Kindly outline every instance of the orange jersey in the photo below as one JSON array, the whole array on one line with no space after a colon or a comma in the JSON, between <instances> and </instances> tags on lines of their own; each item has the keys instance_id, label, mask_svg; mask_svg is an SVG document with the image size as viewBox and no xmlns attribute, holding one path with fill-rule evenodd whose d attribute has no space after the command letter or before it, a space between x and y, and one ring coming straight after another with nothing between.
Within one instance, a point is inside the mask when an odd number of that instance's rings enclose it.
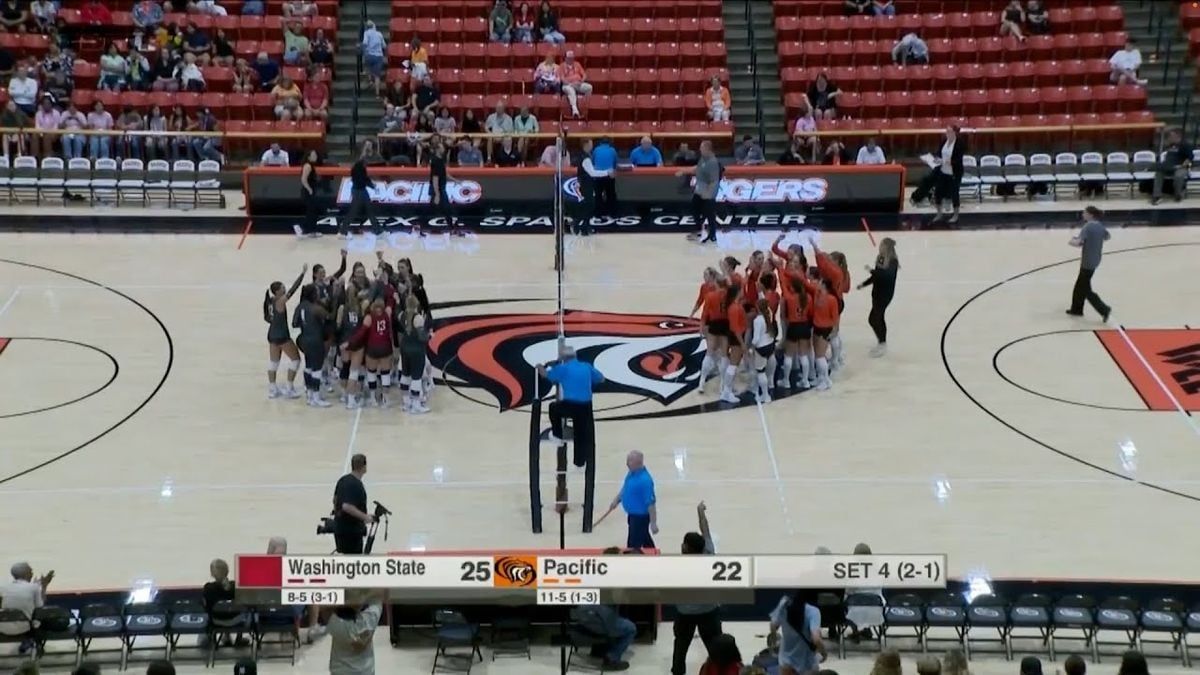
<instances>
[{"instance_id":1,"label":"orange jersey","mask_svg":"<svg viewBox=\"0 0 1200 675\"><path fill-rule=\"evenodd\" d=\"M811 296L806 295L802 299L799 294L792 293L783 296L784 317L789 325L800 324L810 321L812 309ZM807 300L802 308L801 306L802 300Z\"/></svg>"},{"instance_id":2,"label":"orange jersey","mask_svg":"<svg viewBox=\"0 0 1200 675\"><path fill-rule=\"evenodd\" d=\"M726 311L726 315L729 322L730 333L734 336L740 338L745 335L748 328L748 323L747 314L742 304L735 302L730 305Z\"/></svg>"},{"instance_id":3,"label":"orange jersey","mask_svg":"<svg viewBox=\"0 0 1200 675\"><path fill-rule=\"evenodd\" d=\"M700 286L697 298L693 310L693 314L699 309L704 306L704 302L707 294L716 289L716 283L704 282ZM702 313L701 318L703 320L708 320L706 313Z\"/></svg>"},{"instance_id":4,"label":"orange jersey","mask_svg":"<svg viewBox=\"0 0 1200 675\"><path fill-rule=\"evenodd\" d=\"M746 277L743 289L743 302L753 307L757 304L758 296L758 282L760 274L760 270L750 270Z\"/></svg>"},{"instance_id":5,"label":"orange jersey","mask_svg":"<svg viewBox=\"0 0 1200 675\"><path fill-rule=\"evenodd\" d=\"M831 329L836 326L839 318L838 302L836 296L830 293L822 293L813 298L810 305L812 313L812 322L814 327L818 328Z\"/></svg>"},{"instance_id":6,"label":"orange jersey","mask_svg":"<svg viewBox=\"0 0 1200 675\"><path fill-rule=\"evenodd\" d=\"M723 316L722 308L726 294L724 290L718 287L714 286L714 288L705 294L703 303L702 320L706 322L710 322Z\"/></svg>"},{"instance_id":7,"label":"orange jersey","mask_svg":"<svg viewBox=\"0 0 1200 675\"><path fill-rule=\"evenodd\" d=\"M850 290L848 274L844 273L841 267L826 253L819 252L816 257L817 268L821 276L829 281L831 286L838 297Z\"/></svg>"},{"instance_id":8,"label":"orange jersey","mask_svg":"<svg viewBox=\"0 0 1200 675\"><path fill-rule=\"evenodd\" d=\"M777 317L780 303L780 294L774 290L768 290L765 294L770 314L774 317Z\"/></svg>"}]
</instances>

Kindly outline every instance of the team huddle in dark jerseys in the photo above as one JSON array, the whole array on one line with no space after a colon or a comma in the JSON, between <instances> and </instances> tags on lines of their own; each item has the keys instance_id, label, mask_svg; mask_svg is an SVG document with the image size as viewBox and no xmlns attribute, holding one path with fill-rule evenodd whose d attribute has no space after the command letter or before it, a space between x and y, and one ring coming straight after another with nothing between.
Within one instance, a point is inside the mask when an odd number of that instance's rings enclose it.
<instances>
[{"instance_id":1,"label":"team huddle in dark jerseys","mask_svg":"<svg viewBox=\"0 0 1200 675\"><path fill-rule=\"evenodd\" d=\"M278 281L271 284L263 300L263 319L268 323L269 363L269 398L300 398L293 382L302 356L307 403L313 407L332 406L323 396L339 387L341 400L349 410L365 405L388 406L388 389L399 384L404 411L417 414L429 412L428 401L433 385L432 371L426 359L432 317L422 275L414 273L410 259L402 257L393 267L378 251L376 268L370 276L363 262L355 262L348 278L343 279L347 269L347 251L342 249L339 269L330 275L322 265L313 265L311 281L304 285L307 264L290 288ZM276 375L283 356L288 358L286 383L279 385ZM287 303L299 288L301 297L288 324ZM293 341L291 327L300 331Z\"/></svg>"}]
</instances>

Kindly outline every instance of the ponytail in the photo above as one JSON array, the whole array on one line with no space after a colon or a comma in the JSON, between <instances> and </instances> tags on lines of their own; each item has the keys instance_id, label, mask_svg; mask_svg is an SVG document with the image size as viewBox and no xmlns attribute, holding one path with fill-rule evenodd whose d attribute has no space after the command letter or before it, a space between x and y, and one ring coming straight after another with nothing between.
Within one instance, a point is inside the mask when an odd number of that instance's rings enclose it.
<instances>
[{"instance_id":1,"label":"ponytail","mask_svg":"<svg viewBox=\"0 0 1200 675\"><path fill-rule=\"evenodd\" d=\"M269 287L265 292L262 308L264 321L269 323L271 319L270 310L273 300L271 291Z\"/></svg>"}]
</instances>

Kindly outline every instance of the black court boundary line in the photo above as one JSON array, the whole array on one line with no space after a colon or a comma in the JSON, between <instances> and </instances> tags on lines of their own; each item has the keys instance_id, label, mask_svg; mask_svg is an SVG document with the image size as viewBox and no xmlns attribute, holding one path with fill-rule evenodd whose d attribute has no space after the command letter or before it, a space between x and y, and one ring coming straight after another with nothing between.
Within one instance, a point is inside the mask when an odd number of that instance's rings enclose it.
<instances>
[{"instance_id":1,"label":"black court boundary line","mask_svg":"<svg viewBox=\"0 0 1200 675\"><path fill-rule=\"evenodd\" d=\"M1037 397L1056 402L1070 405L1101 410L1128 412L1151 412L1149 405L1145 408L1132 408L1086 403L1058 397L1043 393L1021 384L1009 377L999 366L1000 356L1011 347L1021 343L1039 338L1055 335L1086 333L1098 334L1096 330L1089 329L1065 329L1032 334L1012 340L999 348L992 356L992 366L997 375L1007 383L1017 389ZM1124 369L1113 359L1115 365L1124 375ZM1106 346L1101 339L1102 346Z\"/></svg>"},{"instance_id":2,"label":"black court boundary line","mask_svg":"<svg viewBox=\"0 0 1200 675\"><path fill-rule=\"evenodd\" d=\"M1006 428L1029 441L1064 458L1111 477L1195 502L1200 502L1200 497L1170 489L1161 485L1136 479L1088 461L1040 440L1009 422L985 406L963 386L950 364L947 352L947 342L950 330L961 314L976 300L1008 283L1045 270L1072 264L1078 264L1078 256L1043 265L1009 277L993 284L976 293L961 304L946 323L943 329L939 347L944 370L963 396L984 413ZM1122 249L1106 252L1106 257L1144 251L1170 248L1199 246L1200 242L1179 242Z\"/></svg>"},{"instance_id":3,"label":"black court boundary line","mask_svg":"<svg viewBox=\"0 0 1200 675\"><path fill-rule=\"evenodd\" d=\"M1193 417L1192 412L1182 405L1176 396L1166 389L1158 375L1148 364L1141 361L1146 357L1137 347L1136 344L1131 344L1131 350L1140 357L1139 362L1143 369L1150 373L1152 377L1174 403L1179 405L1173 409L1178 412L1181 411L1186 417ZM1132 342L1128 335L1129 331L1122 323L1118 327L1121 333Z\"/></svg>"},{"instance_id":4,"label":"black court boundary line","mask_svg":"<svg viewBox=\"0 0 1200 675\"><path fill-rule=\"evenodd\" d=\"M162 332L167 344L167 360L162 376L148 396L129 413L91 438L49 459L30 467L7 476L0 478L0 486L53 464L86 448L126 423L145 408L158 394L172 372L175 351L172 337L167 327L155 313L136 299L116 289L86 277L45 266L0 257L0 262L56 274L82 282L110 292L132 303L152 318Z\"/></svg>"},{"instance_id":5,"label":"black court boundary line","mask_svg":"<svg viewBox=\"0 0 1200 675\"><path fill-rule=\"evenodd\" d=\"M0 414L0 419L8 419L51 411L81 402L106 390L118 377L120 370L119 362L112 354L103 349L90 344L64 339L40 337L12 336L6 338L12 341L19 340L49 342L72 345L86 348L99 353L108 358L113 368L112 374L106 382L98 388L77 398L61 403L37 409L6 414ZM4 350L0 348L0 354Z\"/></svg>"},{"instance_id":6,"label":"black court boundary line","mask_svg":"<svg viewBox=\"0 0 1200 675\"><path fill-rule=\"evenodd\" d=\"M1116 356L1107 343L1101 338L1099 330L1094 330L1093 333L1103 348L1126 380L1130 387L1138 396L1142 401L1145 406L1146 410L1156 412L1139 388L1134 382L1122 363Z\"/></svg>"}]
</instances>

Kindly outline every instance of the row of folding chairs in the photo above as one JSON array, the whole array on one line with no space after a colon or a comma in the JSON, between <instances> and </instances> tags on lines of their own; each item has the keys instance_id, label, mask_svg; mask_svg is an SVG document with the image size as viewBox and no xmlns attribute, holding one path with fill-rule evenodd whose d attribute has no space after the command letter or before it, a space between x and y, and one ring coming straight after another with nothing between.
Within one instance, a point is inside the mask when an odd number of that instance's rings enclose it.
<instances>
[{"instance_id":1,"label":"row of folding chairs","mask_svg":"<svg viewBox=\"0 0 1200 675\"><path fill-rule=\"evenodd\" d=\"M1081 155L1070 152L1059 153L1053 156L1047 153L1024 154L1012 153L1005 155L963 156L964 176L961 184L962 194L973 197L982 202L986 191L996 192L995 188L1002 185L1017 186L1036 184L1046 185L1052 198L1057 198L1059 189L1076 190L1081 183L1103 184L1128 191L1131 198L1140 183L1154 180L1163 157L1150 150L1141 150L1131 154L1124 152L1111 152L1106 155L1099 152L1086 152ZM1200 149L1193 152L1193 165L1189 172L1189 180L1200 179Z\"/></svg>"},{"instance_id":2,"label":"row of folding chairs","mask_svg":"<svg viewBox=\"0 0 1200 675\"><path fill-rule=\"evenodd\" d=\"M838 640L840 653L844 657L851 628L843 618L846 610L856 607L879 608L883 622L878 628L880 650L887 646L890 639L914 638L921 652L928 651L930 641L946 641L959 643L969 659L974 647L981 643L999 644L1007 659L1013 659L1013 641L1031 638L1040 643L1053 661L1058 653L1058 642L1070 640L1083 643L1095 662L1100 662L1101 647L1117 647L1120 651L1143 648L1146 644L1169 646L1185 667L1190 665L1188 633L1200 631L1200 606L1188 608L1178 599L1156 598L1142 604L1127 596L1110 597L1100 601L1088 595L1067 595L1056 599L1044 594L1024 594L1011 601L994 594L978 595L968 602L961 593L948 593L923 597L912 593L890 594L886 599L878 594L849 592L843 600L831 594L821 594L822 621Z\"/></svg>"},{"instance_id":3,"label":"row of folding chairs","mask_svg":"<svg viewBox=\"0 0 1200 675\"><path fill-rule=\"evenodd\" d=\"M289 658L294 666L299 639L298 623L292 607L277 605L250 607L230 602L219 602L209 611L198 601L182 600L169 605L156 602L131 603L121 606L106 603L88 604L75 613L61 606L47 606L36 609L31 618L18 609L0 609L0 623L10 626L24 624L29 628L23 632L10 631L0 635L0 643L16 643L33 640L36 659L74 653L76 667L89 655L117 653L123 671L135 653L159 652L169 662L179 649L199 649L206 665L212 665L217 658L217 649L222 642L235 637L248 637L252 659L269 658ZM46 648L62 642L74 648L73 652ZM284 647L281 654L263 652L263 647ZM196 644L184 644L180 641L189 636L197 638Z\"/></svg>"},{"instance_id":4,"label":"row of folding chairs","mask_svg":"<svg viewBox=\"0 0 1200 675\"><path fill-rule=\"evenodd\" d=\"M66 201L71 197L82 197L93 203L150 205L164 203L169 207L224 206L225 202L219 179L220 163L205 159L197 164L190 160L152 160L146 163L139 159L123 159L119 164L113 159L73 158L65 162L61 157L46 157L40 160L32 156L4 157L0 158L0 195L9 203Z\"/></svg>"}]
</instances>

